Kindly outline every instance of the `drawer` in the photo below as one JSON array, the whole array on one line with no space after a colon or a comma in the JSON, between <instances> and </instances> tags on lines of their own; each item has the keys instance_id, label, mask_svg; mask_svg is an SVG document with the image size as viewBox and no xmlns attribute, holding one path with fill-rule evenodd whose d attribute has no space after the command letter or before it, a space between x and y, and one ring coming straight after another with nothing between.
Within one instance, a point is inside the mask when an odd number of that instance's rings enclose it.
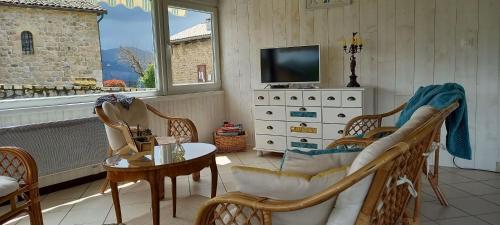
<instances>
[{"instance_id":1,"label":"drawer","mask_svg":"<svg viewBox=\"0 0 500 225\"><path fill-rule=\"evenodd\" d=\"M362 107L362 91L342 91L342 107Z\"/></svg>"},{"instance_id":2,"label":"drawer","mask_svg":"<svg viewBox=\"0 0 500 225\"><path fill-rule=\"evenodd\" d=\"M261 135L260 135L256 135L256 147L257 149L270 150L280 151L284 152L287 146L286 139L286 137L284 136Z\"/></svg>"},{"instance_id":3,"label":"drawer","mask_svg":"<svg viewBox=\"0 0 500 225\"><path fill-rule=\"evenodd\" d=\"M299 137L318 138L322 138L322 128L321 123L316 123L296 122L287 122L287 135L290 136Z\"/></svg>"},{"instance_id":4,"label":"drawer","mask_svg":"<svg viewBox=\"0 0 500 225\"><path fill-rule=\"evenodd\" d=\"M325 107L341 107L342 103L341 91L323 91L322 96L322 106Z\"/></svg>"},{"instance_id":5,"label":"drawer","mask_svg":"<svg viewBox=\"0 0 500 225\"><path fill-rule=\"evenodd\" d=\"M269 101L270 105L280 105L284 106L286 101L285 100L285 91L270 91L268 92L269 96Z\"/></svg>"},{"instance_id":6,"label":"drawer","mask_svg":"<svg viewBox=\"0 0 500 225\"><path fill-rule=\"evenodd\" d=\"M321 121L321 107L287 107L286 110L287 117L287 121L306 122L316 122L320 123Z\"/></svg>"},{"instance_id":7,"label":"drawer","mask_svg":"<svg viewBox=\"0 0 500 225\"><path fill-rule=\"evenodd\" d=\"M323 108L323 122L326 123L334 123L345 124L354 117L362 115L362 108Z\"/></svg>"},{"instance_id":8,"label":"drawer","mask_svg":"<svg viewBox=\"0 0 500 225\"><path fill-rule=\"evenodd\" d=\"M319 91L303 91L303 105L306 106L321 106L321 92Z\"/></svg>"},{"instance_id":9,"label":"drawer","mask_svg":"<svg viewBox=\"0 0 500 225\"><path fill-rule=\"evenodd\" d=\"M286 122L282 121L274 121L256 120L255 123L255 133L258 134L279 135L285 136L286 134Z\"/></svg>"},{"instance_id":10,"label":"drawer","mask_svg":"<svg viewBox=\"0 0 500 225\"><path fill-rule=\"evenodd\" d=\"M283 106L256 106L255 109L255 119L260 120L279 120L284 121L286 120L285 107Z\"/></svg>"},{"instance_id":11,"label":"drawer","mask_svg":"<svg viewBox=\"0 0 500 225\"><path fill-rule=\"evenodd\" d=\"M255 91L254 94L254 104L257 105L269 105L269 96L268 91Z\"/></svg>"},{"instance_id":12,"label":"drawer","mask_svg":"<svg viewBox=\"0 0 500 225\"><path fill-rule=\"evenodd\" d=\"M323 124L323 136L322 134L323 139L331 139L335 140L340 138L343 137L343 131L345 127L345 124Z\"/></svg>"},{"instance_id":13,"label":"drawer","mask_svg":"<svg viewBox=\"0 0 500 225\"><path fill-rule=\"evenodd\" d=\"M302 91L286 91L286 105L291 106L302 106L303 104L303 102Z\"/></svg>"},{"instance_id":14,"label":"drawer","mask_svg":"<svg viewBox=\"0 0 500 225\"><path fill-rule=\"evenodd\" d=\"M323 147L323 143L322 139L305 138L295 137L288 137L287 140L287 145L288 149L297 149L305 151L322 149Z\"/></svg>"}]
</instances>

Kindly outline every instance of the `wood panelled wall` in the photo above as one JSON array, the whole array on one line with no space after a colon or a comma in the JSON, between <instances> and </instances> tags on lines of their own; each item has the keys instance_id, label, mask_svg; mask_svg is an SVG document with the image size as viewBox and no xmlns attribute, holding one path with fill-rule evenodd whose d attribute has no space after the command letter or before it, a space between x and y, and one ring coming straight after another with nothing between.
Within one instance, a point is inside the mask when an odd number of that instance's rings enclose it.
<instances>
[{"instance_id":1,"label":"wood panelled wall","mask_svg":"<svg viewBox=\"0 0 500 225\"><path fill-rule=\"evenodd\" d=\"M224 93L221 91L191 94L162 97L162 96L144 99L144 100L166 115L169 115L190 118L195 124L198 130L200 142L213 142L213 131L225 121L224 106ZM4 127L25 125L43 123L66 120L93 117L93 103L85 103L81 104L76 104L25 109L5 110L0 110L0 128ZM166 135L167 128L165 123L156 116L151 114L150 119L151 128L155 134L162 135Z\"/></svg>"},{"instance_id":2,"label":"wood panelled wall","mask_svg":"<svg viewBox=\"0 0 500 225\"><path fill-rule=\"evenodd\" d=\"M349 74L348 57L342 53L340 42L343 38L349 38L353 32L360 32L365 47L359 58L357 69L361 85L376 87L376 112L385 112L406 101L420 86L434 83L455 82L462 84L467 92L469 123L474 160L468 161L457 160L460 166L494 170L496 161L500 162L499 140L500 97L499 93L500 53L500 0L353 0L353 4L343 7L335 7L316 9L306 9L304 0L219 0L221 58L223 87L226 93L227 118L235 122L242 122L250 133L253 133L252 89L264 88L260 81L260 71L259 52L260 48L317 44L321 45L321 83L323 87L341 86L347 83ZM451 157L443 157L443 165L451 165Z\"/></svg>"}]
</instances>

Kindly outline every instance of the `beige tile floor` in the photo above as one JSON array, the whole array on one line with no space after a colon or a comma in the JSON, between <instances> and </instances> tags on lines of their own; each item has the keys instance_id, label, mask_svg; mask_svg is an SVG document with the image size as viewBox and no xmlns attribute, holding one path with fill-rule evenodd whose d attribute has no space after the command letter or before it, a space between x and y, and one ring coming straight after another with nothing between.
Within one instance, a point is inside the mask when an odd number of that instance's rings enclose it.
<instances>
[{"instance_id":1,"label":"beige tile floor","mask_svg":"<svg viewBox=\"0 0 500 225\"><path fill-rule=\"evenodd\" d=\"M423 202L421 211L422 225L482 225L493 224L500 225L500 174L477 171L461 170L453 168L442 168L440 177L443 190L449 199L450 207L443 207L437 201L429 185L425 181L423 187ZM42 206L45 225L98 225L115 222L115 215L110 194L98 195L98 190L103 180L96 181L42 196ZM279 169L280 156L266 154L262 157L257 157L254 151L219 155L217 159L219 173L218 194L236 190L236 186L229 168L234 165L248 165L273 169ZM150 200L149 185L144 182L122 184L120 190L122 213L126 222L138 217L148 218L150 213ZM178 178L178 199L187 198L191 196L210 196L210 171L207 167L201 173L201 182L194 182L187 176ZM166 200L162 201L161 206L171 204L170 181L166 178ZM161 224L169 224L171 211L161 213ZM7 224L30 224L27 218L20 218Z\"/></svg>"}]
</instances>

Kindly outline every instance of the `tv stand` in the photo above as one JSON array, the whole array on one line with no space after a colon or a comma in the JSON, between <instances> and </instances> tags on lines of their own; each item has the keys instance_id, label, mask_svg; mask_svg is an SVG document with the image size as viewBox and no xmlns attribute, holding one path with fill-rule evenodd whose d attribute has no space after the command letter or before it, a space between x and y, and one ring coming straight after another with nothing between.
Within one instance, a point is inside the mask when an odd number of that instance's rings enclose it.
<instances>
[{"instance_id":1,"label":"tv stand","mask_svg":"<svg viewBox=\"0 0 500 225\"><path fill-rule=\"evenodd\" d=\"M274 85L270 85L270 88L273 89L286 89L290 88L290 85L288 84L278 84Z\"/></svg>"}]
</instances>

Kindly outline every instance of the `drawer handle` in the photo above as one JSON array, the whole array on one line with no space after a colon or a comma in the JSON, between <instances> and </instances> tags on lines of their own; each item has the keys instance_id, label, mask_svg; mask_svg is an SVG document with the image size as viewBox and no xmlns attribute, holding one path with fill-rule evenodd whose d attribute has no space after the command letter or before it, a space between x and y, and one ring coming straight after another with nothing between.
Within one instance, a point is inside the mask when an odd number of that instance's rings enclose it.
<instances>
[{"instance_id":1,"label":"drawer handle","mask_svg":"<svg viewBox=\"0 0 500 225\"><path fill-rule=\"evenodd\" d=\"M341 118L345 118L347 116L345 114L341 113L340 112L337 116Z\"/></svg>"},{"instance_id":2,"label":"drawer handle","mask_svg":"<svg viewBox=\"0 0 500 225\"><path fill-rule=\"evenodd\" d=\"M280 100L280 97L278 96L276 96L272 99L276 100Z\"/></svg>"},{"instance_id":3,"label":"drawer handle","mask_svg":"<svg viewBox=\"0 0 500 225\"><path fill-rule=\"evenodd\" d=\"M300 139L300 142L305 143L309 142L306 140L308 139Z\"/></svg>"},{"instance_id":4,"label":"drawer handle","mask_svg":"<svg viewBox=\"0 0 500 225\"><path fill-rule=\"evenodd\" d=\"M338 133L339 134L343 134L343 130L338 130L337 134Z\"/></svg>"},{"instance_id":5,"label":"drawer handle","mask_svg":"<svg viewBox=\"0 0 500 225\"><path fill-rule=\"evenodd\" d=\"M273 114L272 111L267 111L266 114L268 115L272 115Z\"/></svg>"},{"instance_id":6,"label":"drawer handle","mask_svg":"<svg viewBox=\"0 0 500 225\"><path fill-rule=\"evenodd\" d=\"M309 99L307 100L315 100L317 99L313 96L311 96L307 98Z\"/></svg>"},{"instance_id":7,"label":"drawer handle","mask_svg":"<svg viewBox=\"0 0 500 225\"><path fill-rule=\"evenodd\" d=\"M354 101L357 99L355 97L351 96L346 99L349 101Z\"/></svg>"},{"instance_id":8,"label":"drawer handle","mask_svg":"<svg viewBox=\"0 0 500 225\"><path fill-rule=\"evenodd\" d=\"M290 99L293 100L297 100L299 99L295 96L291 96Z\"/></svg>"},{"instance_id":9,"label":"drawer handle","mask_svg":"<svg viewBox=\"0 0 500 225\"><path fill-rule=\"evenodd\" d=\"M267 144L271 145L275 143L271 140L269 140L268 139Z\"/></svg>"},{"instance_id":10,"label":"drawer handle","mask_svg":"<svg viewBox=\"0 0 500 225\"><path fill-rule=\"evenodd\" d=\"M331 96L330 95L327 99L327 100L334 101L335 99L335 97Z\"/></svg>"},{"instance_id":11,"label":"drawer handle","mask_svg":"<svg viewBox=\"0 0 500 225\"><path fill-rule=\"evenodd\" d=\"M259 96L258 99L259 100L264 100L264 97L263 96Z\"/></svg>"},{"instance_id":12,"label":"drawer handle","mask_svg":"<svg viewBox=\"0 0 500 225\"><path fill-rule=\"evenodd\" d=\"M273 126L267 126L268 131L269 130L273 130L274 129Z\"/></svg>"},{"instance_id":13,"label":"drawer handle","mask_svg":"<svg viewBox=\"0 0 500 225\"><path fill-rule=\"evenodd\" d=\"M299 108L299 111L306 111L307 109L303 107Z\"/></svg>"},{"instance_id":14,"label":"drawer handle","mask_svg":"<svg viewBox=\"0 0 500 225\"><path fill-rule=\"evenodd\" d=\"M307 127L307 124L305 123L301 123L300 126L303 127Z\"/></svg>"}]
</instances>

